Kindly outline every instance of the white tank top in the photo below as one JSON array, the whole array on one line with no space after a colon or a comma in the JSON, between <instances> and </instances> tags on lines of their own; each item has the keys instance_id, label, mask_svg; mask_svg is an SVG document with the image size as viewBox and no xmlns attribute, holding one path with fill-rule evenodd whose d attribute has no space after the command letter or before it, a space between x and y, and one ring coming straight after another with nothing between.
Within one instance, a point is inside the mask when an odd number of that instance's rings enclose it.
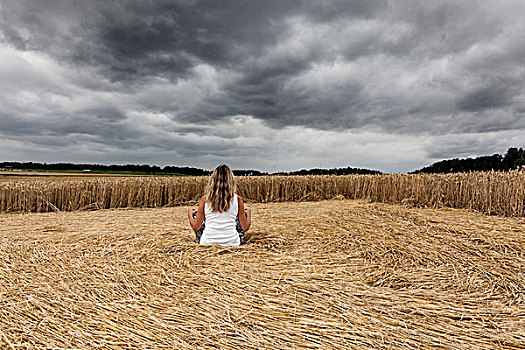
<instances>
[{"instance_id":1,"label":"white tank top","mask_svg":"<svg viewBox=\"0 0 525 350\"><path fill-rule=\"evenodd\" d=\"M236 246L240 245L240 238L236 228L236 220L238 213L238 203L237 194L235 194L231 203L228 211L224 212L212 212L209 203L205 203L205 227L199 243L202 244L207 245L215 243L222 245L232 246Z\"/></svg>"}]
</instances>

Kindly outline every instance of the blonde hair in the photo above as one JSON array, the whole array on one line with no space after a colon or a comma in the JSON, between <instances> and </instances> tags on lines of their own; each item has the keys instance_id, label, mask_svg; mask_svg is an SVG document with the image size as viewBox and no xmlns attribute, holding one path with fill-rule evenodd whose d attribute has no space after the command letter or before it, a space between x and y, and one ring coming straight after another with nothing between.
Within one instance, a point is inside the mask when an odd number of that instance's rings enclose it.
<instances>
[{"instance_id":1,"label":"blonde hair","mask_svg":"<svg viewBox=\"0 0 525 350\"><path fill-rule=\"evenodd\" d=\"M233 174L229 167L223 163L217 167L213 172L208 181L206 192L207 195L206 202L210 204L212 212L223 212L228 211L236 191L236 186Z\"/></svg>"}]
</instances>

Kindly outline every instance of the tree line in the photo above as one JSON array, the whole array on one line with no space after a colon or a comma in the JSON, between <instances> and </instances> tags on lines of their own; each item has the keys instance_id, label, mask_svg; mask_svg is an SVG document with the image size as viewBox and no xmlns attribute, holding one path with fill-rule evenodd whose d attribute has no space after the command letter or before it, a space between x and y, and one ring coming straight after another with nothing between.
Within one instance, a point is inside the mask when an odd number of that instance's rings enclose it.
<instances>
[{"instance_id":1,"label":"tree line","mask_svg":"<svg viewBox=\"0 0 525 350\"><path fill-rule=\"evenodd\" d=\"M80 164L70 163L49 163L27 162L0 162L0 169L38 170L51 171L91 171L96 172L100 171L109 172L124 172L154 174L175 174L195 176L203 176L210 175L211 171L203 169L191 167L167 166L161 167L154 165L142 165L136 164L116 165L90 164L84 163ZM299 171L281 172L273 173L273 175L323 175L370 174L381 174L381 171L359 168L348 167L344 168L321 169L319 168L297 170ZM269 175L269 173L251 169L247 170L237 169L233 170L234 176L252 176Z\"/></svg>"},{"instance_id":2,"label":"tree line","mask_svg":"<svg viewBox=\"0 0 525 350\"><path fill-rule=\"evenodd\" d=\"M347 167L345 168L338 168L326 169L316 168L308 170L304 169L296 171L286 172L279 172L273 174L277 175L338 175L361 174L381 174L382 172L375 170L366 169L362 168L357 168Z\"/></svg>"},{"instance_id":3,"label":"tree line","mask_svg":"<svg viewBox=\"0 0 525 350\"><path fill-rule=\"evenodd\" d=\"M113 165L93 164L83 163L79 164L73 163L49 163L27 162L0 162L0 168L10 169L31 170L60 171L87 171L122 172L129 172L153 174L172 173L187 175L193 175L197 176L202 175L209 175L210 171L198 168L188 167L166 166L162 168L155 165L127 164L123 165L111 164Z\"/></svg>"},{"instance_id":4,"label":"tree line","mask_svg":"<svg viewBox=\"0 0 525 350\"><path fill-rule=\"evenodd\" d=\"M499 154L495 154L488 156L482 156L474 158L465 158L461 159L457 158L439 161L428 166L415 171L412 173L451 173L477 171L488 171L492 170L497 171L506 171L520 168L525 166L525 150L521 148L510 147L504 155Z\"/></svg>"},{"instance_id":5,"label":"tree line","mask_svg":"<svg viewBox=\"0 0 525 350\"><path fill-rule=\"evenodd\" d=\"M203 169L191 167L169 166L160 167L155 165L130 164L122 165L112 164L114 165L93 164L83 163L79 164L73 163L50 163L28 162L0 162L0 168L5 169L33 170L56 171L76 171L97 172L101 171L106 172L122 172L154 174L175 174L195 176L203 176L210 175L211 171ZM266 175L266 173L255 170L233 170L234 174L238 176Z\"/></svg>"},{"instance_id":6,"label":"tree line","mask_svg":"<svg viewBox=\"0 0 525 350\"><path fill-rule=\"evenodd\" d=\"M195 176L203 176L210 175L212 171L191 167L169 166L160 167L155 165L144 165L136 164L116 165L90 164L21 162L0 162L0 167L5 169L67 171L93 171L124 172L154 174L175 174ZM498 154L473 158L457 158L439 161L429 166L413 171L412 173L451 173L477 171L506 171L518 168L525 167L525 150L521 148L510 147L504 155ZM381 171L362 168L347 167L343 168L320 169L322 168L305 169L287 172L276 172L271 175L337 175L360 174L381 174ZM232 170L236 176L249 176L268 175L268 173L255 170Z\"/></svg>"}]
</instances>

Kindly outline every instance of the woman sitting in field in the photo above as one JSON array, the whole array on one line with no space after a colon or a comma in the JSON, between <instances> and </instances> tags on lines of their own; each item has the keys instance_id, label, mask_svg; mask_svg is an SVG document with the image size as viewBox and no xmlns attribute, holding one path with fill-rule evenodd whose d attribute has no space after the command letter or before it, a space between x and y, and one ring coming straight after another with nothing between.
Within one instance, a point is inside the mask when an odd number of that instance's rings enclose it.
<instances>
[{"instance_id":1,"label":"woman sitting in field","mask_svg":"<svg viewBox=\"0 0 525 350\"><path fill-rule=\"evenodd\" d=\"M229 167L223 164L217 167L212 174L209 179L206 192L201 198L199 204L198 209L191 208L187 211L190 224L195 233L197 242L201 244L207 245L215 243L220 245L231 246L237 246L243 244L244 235L251 225L251 209L245 208L242 200L236 193L236 186L233 174Z\"/></svg>"}]
</instances>

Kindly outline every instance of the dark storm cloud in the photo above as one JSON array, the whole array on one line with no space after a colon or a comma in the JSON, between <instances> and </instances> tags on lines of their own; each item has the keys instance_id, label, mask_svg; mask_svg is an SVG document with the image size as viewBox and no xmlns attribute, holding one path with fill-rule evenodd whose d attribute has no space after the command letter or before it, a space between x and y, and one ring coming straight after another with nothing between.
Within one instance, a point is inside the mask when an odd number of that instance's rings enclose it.
<instances>
[{"instance_id":1,"label":"dark storm cloud","mask_svg":"<svg viewBox=\"0 0 525 350\"><path fill-rule=\"evenodd\" d=\"M304 146L312 132L321 131L353 132L436 137L437 141L426 148L428 155L454 153L470 139L468 134L481 135L525 128L525 36L524 3L510 0L437 1L433 2L372 0L293 1L289 0L248 1L230 0L221 1L203 0L158 1L124 0L119 1L1 0L0 5L0 48L4 48L4 68L0 67L0 135L9 139L35 135L35 142L52 143L52 136L63 137L60 142L83 140L122 149L173 149L187 157L208 152L219 156L234 145L240 154L250 142L265 133L280 132L288 127L310 128L304 139L295 140ZM251 117L246 125L232 119L238 115ZM472 150L483 150L483 136ZM198 144L198 137L205 137L207 144ZM447 135L456 135L449 145ZM254 134L246 130L256 127Z\"/></svg>"},{"instance_id":2,"label":"dark storm cloud","mask_svg":"<svg viewBox=\"0 0 525 350\"><path fill-rule=\"evenodd\" d=\"M196 64L206 63L216 67L254 69L250 76L242 79L248 82L262 76L270 78L282 74L293 75L298 64L303 69L310 65L312 57L303 57L300 62L281 62L283 67L252 67L246 62L262 54L281 40L290 28L285 19L295 16L304 16L310 20L324 22L341 18L345 19L370 16L381 1L335 1L331 2L275 0L271 1L157 1L153 2L137 1L94 1L90 2L49 0L41 1L6 1L2 8L2 28L7 41L21 49L42 50L64 60L99 67L114 80L133 80L155 76L167 77L174 80L188 75Z\"/></svg>"},{"instance_id":3,"label":"dark storm cloud","mask_svg":"<svg viewBox=\"0 0 525 350\"><path fill-rule=\"evenodd\" d=\"M440 2L424 5L419 2L399 4L382 1L220 1L122 1L106 2L20 1L5 1L2 7L4 37L18 48L41 50L73 63L96 66L113 81L142 84L149 78L162 77L174 82L180 79L191 79L195 65L203 64L237 73L238 77L222 84L220 93L206 96L198 107L179 113L179 118L208 120L238 114L248 114L264 120L275 127L287 125L302 125L318 128L359 128L367 125L380 128L391 120L418 113L424 118L433 119L434 112L416 101L404 108L396 95L384 96L380 90L363 93L362 87L370 83L367 76L355 76L339 82L313 83L308 81L288 88L290 81L318 65L328 67L338 60L349 63L361 59L372 61L385 55L397 57L415 65L455 54L497 36L505 24L490 16L484 2ZM475 89L455 99L458 111L470 111L501 106L521 90L507 88L503 83ZM436 91L447 89L454 77L445 76L434 82ZM298 54L284 44L288 40L304 41ZM389 79L402 79L404 74L410 74L410 67L403 71ZM462 71L474 75L486 73L473 71L466 65ZM380 63L371 70L389 69ZM301 31L307 31L309 27L314 28L301 39ZM385 65L399 63L385 60ZM479 14L488 17L479 21ZM322 33L316 39L316 30ZM497 75L493 79L506 79ZM396 131L405 132L401 126ZM452 114L444 107L443 112Z\"/></svg>"},{"instance_id":4,"label":"dark storm cloud","mask_svg":"<svg viewBox=\"0 0 525 350\"><path fill-rule=\"evenodd\" d=\"M174 79L185 76L194 65L201 62L230 66L239 62L246 54L250 56L276 41L279 34L283 29L282 19L294 7L292 2L282 1L249 2L227 1L216 2L196 1L115 1L111 2L101 1L86 2L76 1L65 2L58 1L7 1L3 7L3 30L7 40L21 49L32 48L50 52L59 58L100 67L114 79L131 80L158 75L166 76ZM26 38L19 31L28 31Z\"/></svg>"},{"instance_id":5,"label":"dark storm cloud","mask_svg":"<svg viewBox=\"0 0 525 350\"><path fill-rule=\"evenodd\" d=\"M86 61L96 65L109 66L111 72L117 72L117 78L135 78L141 75L160 75L175 79L179 77L185 77L196 64L205 63L218 67L234 69L251 58L261 55L267 48L275 45L288 32L288 26L285 22L286 18L302 13L312 19L325 21L342 16L368 15L378 1L364 1L326 2L325 6L313 1L302 2L282 0L260 1L245 1L229 0L220 2L212 1L122 1L112 6L101 7L96 10L93 21L84 25L90 34L87 39L94 47L86 46L90 51L81 46L75 51L73 58L82 62ZM94 48L96 55L90 55Z\"/></svg>"},{"instance_id":6,"label":"dark storm cloud","mask_svg":"<svg viewBox=\"0 0 525 350\"><path fill-rule=\"evenodd\" d=\"M512 104L512 98L519 95L521 86L521 82L508 79L497 79L494 81L486 81L483 85L472 89L462 96L459 97L456 103L457 107L462 111L473 112L479 111L487 109L492 109L505 106Z\"/></svg>"},{"instance_id":7,"label":"dark storm cloud","mask_svg":"<svg viewBox=\"0 0 525 350\"><path fill-rule=\"evenodd\" d=\"M109 144L121 143L125 140L131 140L143 134L139 131L135 130L124 124L119 125L118 121L123 119L123 116L119 115L116 110L99 110L79 111L74 114L50 115L45 118L25 118L19 114L15 115L0 112L0 129L5 137L18 137L30 134L33 138L39 135L48 137L58 143L62 144L62 137L66 135L84 135L93 137L97 139L103 140ZM36 143L39 140L35 138ZM125 143L121 146L127 146ZM45 142L53 142L48 140Z\"/></svg>"}]
</instances>

